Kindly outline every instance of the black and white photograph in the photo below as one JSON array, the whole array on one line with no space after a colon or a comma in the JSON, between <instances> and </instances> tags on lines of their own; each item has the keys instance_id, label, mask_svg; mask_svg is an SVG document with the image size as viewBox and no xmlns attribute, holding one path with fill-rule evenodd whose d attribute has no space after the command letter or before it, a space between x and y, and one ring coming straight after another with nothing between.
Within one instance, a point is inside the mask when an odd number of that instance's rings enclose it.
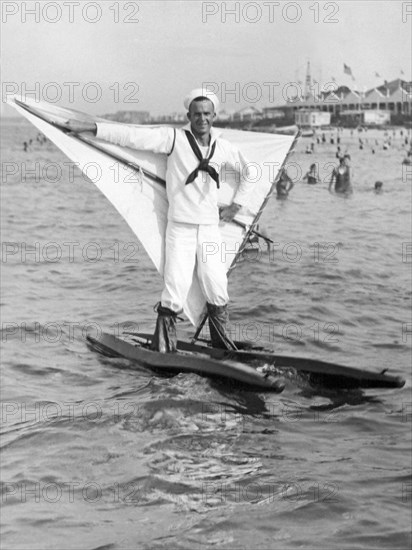
<instances>
[{"instance_id":1,"label":"black and white photograph","mask_svg":"<svg viewBox=\"0 0 412 550\"><path fill-rule=\"evenodd\" d=\"M187 0L3 0L1 4L1 455L1 550L407 550L411 548L412 470L412 1L384 0L217 1Z\"/></svg>"}]
</instances>

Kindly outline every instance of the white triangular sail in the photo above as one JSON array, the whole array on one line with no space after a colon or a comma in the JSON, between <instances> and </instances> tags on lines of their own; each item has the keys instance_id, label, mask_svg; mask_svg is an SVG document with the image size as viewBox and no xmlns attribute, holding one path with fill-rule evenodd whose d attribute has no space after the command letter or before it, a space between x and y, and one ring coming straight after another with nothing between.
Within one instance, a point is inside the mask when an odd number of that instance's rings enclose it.
<instances>
[{"instance_id":1,"label":"white triangular sail","mask_svg":"<svg viewBox=\"0 0 412 550\"><path fill-rule=\"evenodd\" d=\"M100 177L93 182L120 213L144 247L159 273L163 274L164 258L164 246L168 204L165 186L165 180L167 156L123 147L104 142L89 134L77 136L61 129L58 124L70 119L99 121L98 118L43 102L14 99L10 103L73 161L87 176L90 163L97 163L100 168ZM238 147L249 161L251 170L256 174L256 183L248 205L239 212L237 219L247 226L251 225L259 214L269 194L273 189L273 183L293 144L295 136L289 136L230 130L222 130L223 137ZM245 238L245 229L233 224L221 224L222 243L218 243L218 251L228 270ZM193 275L192 285L184 309L185 314L194 325L198 325L205 307L205 301L195 271ZM234 195L237 183L227 175L222 183L219 193L219 204L230 204Z\"/></svg>"}]
</instances>

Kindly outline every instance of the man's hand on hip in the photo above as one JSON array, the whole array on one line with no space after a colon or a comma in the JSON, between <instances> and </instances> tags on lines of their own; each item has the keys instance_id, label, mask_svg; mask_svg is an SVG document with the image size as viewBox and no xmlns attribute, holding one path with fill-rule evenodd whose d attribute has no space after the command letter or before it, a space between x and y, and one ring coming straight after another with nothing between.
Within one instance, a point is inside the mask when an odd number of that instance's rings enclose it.
<instances>
[{"instance_id":1,"label":"man's hand on hip","mask_svg":"<svg viewBox=\"0 0 412 550\"><path fill-rule=\"evenodd\" d=\"M241 208L241 205L240 205L236 203L232 203L231 205L222 207L219 208L219 212L220 220L226 222L231 222L237 213Z\"/></svg>"}]
</instances>

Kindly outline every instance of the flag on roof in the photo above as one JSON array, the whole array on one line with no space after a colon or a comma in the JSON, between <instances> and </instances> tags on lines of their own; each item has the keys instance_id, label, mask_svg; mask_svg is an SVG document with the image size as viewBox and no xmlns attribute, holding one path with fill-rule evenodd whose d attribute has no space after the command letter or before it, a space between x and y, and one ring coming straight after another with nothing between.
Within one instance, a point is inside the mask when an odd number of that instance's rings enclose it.
<instances>
[{"instance_id":1,"label":"flag on roof","mask_svg":"<svg viewBox=\"0 0 412 550\"><path fill-rule=\"evenodd\" d=\"M347 74L351 76L353 76L351 69L351 68L344 63L344 69L343 69L345 74Z\"/></svg>"}]
</instances>

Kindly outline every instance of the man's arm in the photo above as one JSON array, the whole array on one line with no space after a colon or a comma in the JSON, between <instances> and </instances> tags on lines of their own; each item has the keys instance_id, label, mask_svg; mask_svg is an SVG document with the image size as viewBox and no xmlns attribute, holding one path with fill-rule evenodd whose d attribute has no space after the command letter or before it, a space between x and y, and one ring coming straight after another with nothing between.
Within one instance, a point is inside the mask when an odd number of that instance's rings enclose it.
<instances>
[{"instance_id":1,"label":"man's arm","mask_svg":"<svg viewBox=\"0 0 412 550\"><path fill-rule=\"evenodd\" d=\"M169 154L173 147L175 131L172 127L157 127L133 126L125 124L115 124L102 122L104 123L97 123L97 138L123 146L141 150L151 151L157 153L162 153Z\"/></svg>"},{"instance_id":2,"label":"man's arm","mask_svg":"<svg viewBox=\"0 0 412 550\"><path fill-rule=\"evenodd\" d=\"M92 122L79 122L75 120L68 120L64 126L75 133L86 132L91 132L100 139L119 145L136 149L168 154L172 150L174 139L174 129L167 127L160 127L156 128L141 126L134 126L125 124L101 122L96 123Z\"/></svg>"},{"instance_id":3,"label":"man's arm","mask_svg":"<svg viewBox=\"0 0 412 550\"><path fill-rule=\"evenodd\" d=\"M226 163L233 169L239 173L241 178L238 188L231 204L225 207L220 208L219 212L221 221L230 222L244 205L248 204L248 198L251 191L255 184L255 182L248 178L249 174L248 162L237 148L228 143Z\"/></svg>"}]
</instances>

